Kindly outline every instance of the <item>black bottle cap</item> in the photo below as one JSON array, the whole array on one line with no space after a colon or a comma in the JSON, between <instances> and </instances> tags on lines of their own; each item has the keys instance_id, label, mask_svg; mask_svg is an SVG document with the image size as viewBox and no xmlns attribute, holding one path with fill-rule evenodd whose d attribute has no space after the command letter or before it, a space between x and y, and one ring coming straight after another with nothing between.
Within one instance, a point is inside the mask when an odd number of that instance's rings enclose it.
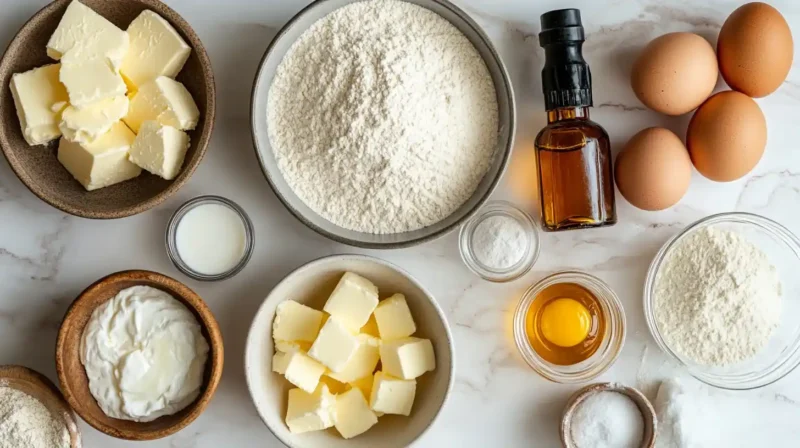
<instances>
[{"instance_id":1,"label":"black bottle cap","mask_svg":"<svg viewBox=\"0 0 800 448\"><path fill-rule=\"evenodd\" d=\"M540 19L542 30L539 35L540 46L545 49L546 59L542 73L543 91L547 110L569 107L577 107L592 106L591 73L588 65L582 55L582 47L585 37L579 9L563 9L548 12L542 15Z\"/></svg>"}]
</instances>

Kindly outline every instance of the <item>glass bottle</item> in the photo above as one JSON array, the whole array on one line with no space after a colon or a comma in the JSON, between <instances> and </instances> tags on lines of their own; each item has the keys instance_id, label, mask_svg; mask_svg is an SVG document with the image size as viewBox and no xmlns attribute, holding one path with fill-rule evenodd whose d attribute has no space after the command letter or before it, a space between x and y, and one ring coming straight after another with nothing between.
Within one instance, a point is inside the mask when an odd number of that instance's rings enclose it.
<instances>
[{"instance_id":1,"label":"glass bottle","mask_svg":"<svg viewBox=\"0 0 800 448\"><path fill-rule=\"evenodd\" d=\"M612 160L609 137L602 127L589 119L589 109L592 105L591 76L590 70L582 55L584 35L579 9L565 9L546 13L541 16L542 31L539 35L540 46L545 49L546 61L542 73L543 87L548 124L537 136L535 143L538 164L542 222L545 231L553 231L608 226L616 223L616 217Z\"/></svg>"}]
</instances>

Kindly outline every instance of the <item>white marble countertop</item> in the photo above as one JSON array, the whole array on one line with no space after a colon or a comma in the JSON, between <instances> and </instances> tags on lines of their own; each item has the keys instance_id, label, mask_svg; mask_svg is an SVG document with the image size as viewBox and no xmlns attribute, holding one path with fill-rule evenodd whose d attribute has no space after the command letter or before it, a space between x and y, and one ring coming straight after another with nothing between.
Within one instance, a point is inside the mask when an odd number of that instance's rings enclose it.
<instances>
[{"instance_id":1,"label":"white marble countertop","mask_svg":"<svg viewBox=\"0 0 800 448\"><path fill-rule=\"evenodd\" d=\"M283 208L266 183L253 155L249 124L250 89L257 65L272 36L309 0L167 0L195 28L211 56L218 85L218 119L209 152L189 184L165 204L139 216L105 223L67 216L38 200L16 179L4 159L0 163L0 364L24 364L55 379L54 346L59 323L68 305L84 287L110 272L133 268L151 269L183 280L205 298L221 324L227 352L223 381L207 412L182 432L166 439L142 444L113 440L82 423L84 446L110 448L145 446L154 448L281 447L259 419L249 397L243 371L243 350L250 321L261 301L281 278L304 262L329 254L363 252L393 261L412 273L433 292L445 310L457 344L456 384L442 416L418 446L558 447L558 420L566 399L578 386L552 384L533 373L518 355L511 339L510 320L521 292L543 276L562 269L583 269L603 278L619 294L627 312L628 334L622 355L612 369L597 379L637 385L650 392L659 379L684 374L661 353L649 334L642 313L642 287L649 262L665 240L691 222L712 213L736 210L764 214L800 234L800 145L795 134L800 97L800 70L796 66L779 92L759 101L769 121L769 144L764 158L751 175L731 184L714 184L695 172L689 193L677 207L656 214L636 210L619 198L619 225L606 229L543 235L541 257L531 273L511 284L497 285L478 280L460 261L455 234L415 248L388 252L364 251L330 242L300 224ZM741 1L707 0L698 5L688 0L575 0L569 5L581 8L588 39L584 51L594 73L594 119L607 128L615 149L644 126L662 125L682 134L689 117L667 118L644 109L630 90L627 73L639 48L657 35L676 30L696 31L714 41L723 20ZM557 0L458 0L487 31L507 64L518 99L519 125L514 160L496 197L510 199L537 214L533 138L545 122L540 79L543 55L537 41L539 14L564 5ZM249 212L257 233L257 249L248 267L234 279L216 284L202 284L182 276L169 262L162 242L169 214L182 202L199 194L217 194L233 198ZM5 47L19 27L48 0L4 0L0 22L0 49ZM773 385L742 395L800 402L800 371ZM773 0L791 24L800 31L800 4L791 0Z\"/></svg>"}]
</instances>

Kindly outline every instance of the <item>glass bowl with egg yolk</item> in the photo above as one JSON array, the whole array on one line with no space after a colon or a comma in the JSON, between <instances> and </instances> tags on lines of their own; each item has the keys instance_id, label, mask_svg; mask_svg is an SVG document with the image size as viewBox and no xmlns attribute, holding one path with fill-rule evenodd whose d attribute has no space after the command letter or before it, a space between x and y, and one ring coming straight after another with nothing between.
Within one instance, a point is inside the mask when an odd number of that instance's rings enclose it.
<instances>
[{"instance_id":1,"label":"glass bowl with egg yolk","mask_svg":"<svg viewBox=\"0 0 800 448\"><path fill-rule=\"evenodd\" d=\"M520 353L531 368L545 378L558 383L578 383L590 380L605 372L616 360L622 349L625 337L625 317L623 308L616 294L602 280L589 274L576 271L564 271L549 276L529 288L522 297L514 315L514 339Z\"/></svg>"}]
</instances>

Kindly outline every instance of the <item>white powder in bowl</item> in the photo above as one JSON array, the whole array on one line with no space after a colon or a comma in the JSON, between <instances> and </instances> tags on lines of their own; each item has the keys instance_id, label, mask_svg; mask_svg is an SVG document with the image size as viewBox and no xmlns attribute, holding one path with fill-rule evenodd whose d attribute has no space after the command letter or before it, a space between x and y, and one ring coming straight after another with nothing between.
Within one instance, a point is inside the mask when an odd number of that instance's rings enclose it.
<instances>
[{"instance_id":1,"label":"white powder in bowl","mask_svg":"<svg viewBox=\"0 0 800 448\"><path fill-rule=\"evenodd\" d=\"M644 422L641 412L635 402L627 396L621 393L612 391L602 391L591 395L582 401L578 406L572 418L571 427L571 435L576 448L639 448L644 435Z\"/></svg>"},{"instance_id":2,"label":"white powder in bowl","mask_svg":"<svg viewBox=\"0 0 800 448\"><path fill-rule=\"evenodd\" d=\"M377 234L398 233L420 229L435 224L453 213L471 197L490 167L498 140L499 116L495 87L485 62L468 38L447 20L425 8L398 0L368 0L347 5L325 16L308 29L289 50L277 70L269 92L267 108L268 134L277 163L288 185L306 205L326 219L346 229Z\"/></svg>"},{"instance_id":3,"label":"white powder in bowl","mask_svg":"<svg viewBox=\"0 0 800 448\"><path fill-rule=\"evenodd\" d=\"M478 262L487 267L496 270L503 270L511 268L523 258L529 245L528 238L522 225L515 219L509 216L497 215L486 218L477 225L472 236L472 251Z\"/></svg>"},{"instance_id":4,"label":"white powder in bowl","mask_svg":"<svg viewBox=\"0 0 800 448\"><path fill-rule=\"evenodd\" d=\"M68 429L63 421L53 416L43 404L32 396L13 388L0 385L0 447L7 448L69 448L71 443Z\"/></svg>"}]
</instances>

